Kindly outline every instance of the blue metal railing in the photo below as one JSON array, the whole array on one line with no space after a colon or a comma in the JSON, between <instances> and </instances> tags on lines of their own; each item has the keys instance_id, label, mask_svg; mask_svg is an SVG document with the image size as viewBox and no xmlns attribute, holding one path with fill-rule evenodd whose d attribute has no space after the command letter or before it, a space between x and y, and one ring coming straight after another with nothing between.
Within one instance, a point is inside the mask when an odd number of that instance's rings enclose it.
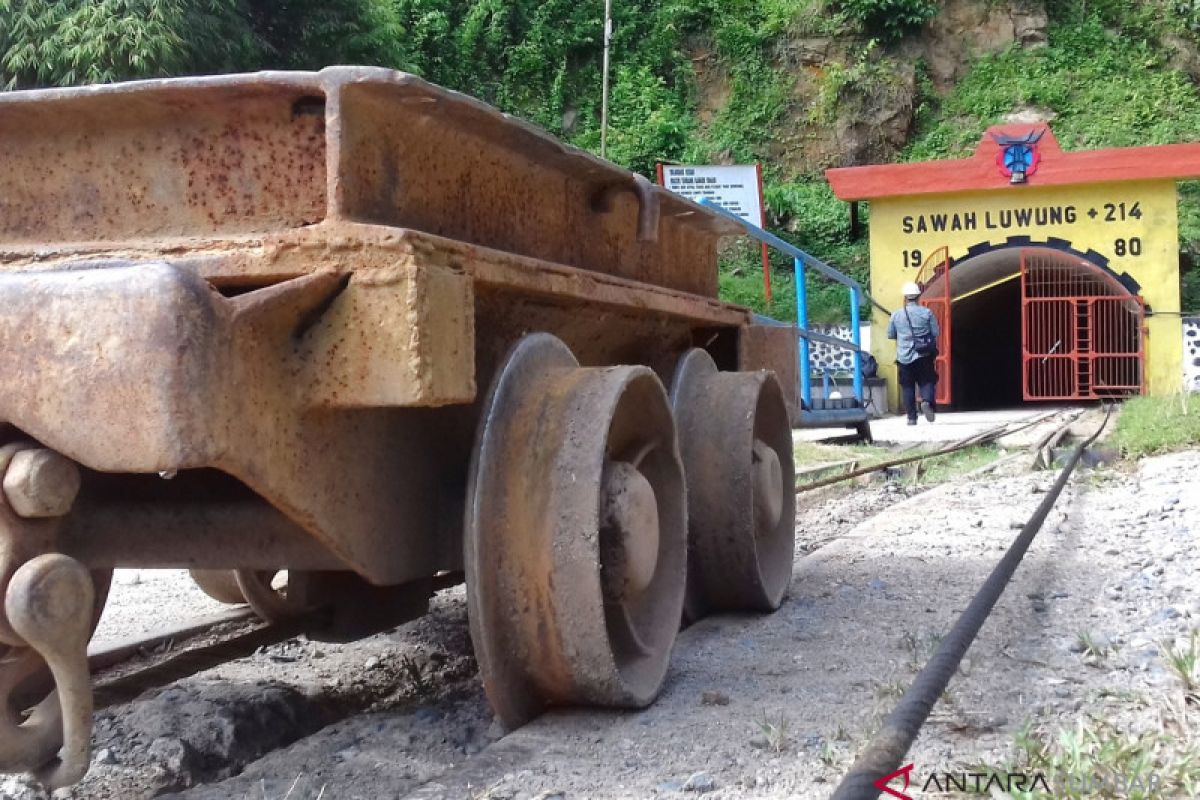
<instances>
[{"instance_id":1,"label":"blue metal railing","mask_svg":"<svg viewBox=\"0 0 1200 800\"><path fill-rule=\"evenodd\" d=\"M709 199L700 200L701 205L741 225L749 236L792 258L793 262L796 291L796 323L799 340L799 369L801 398L806 409L812 408L812 376L810 352L810 341L823 342L842 349L850 350L854 354L853 394L861 407L864 403L859 303L863 297L885 313L891 313L876 301L857 281L773 234L740 218ZM806 274L808 267L831 280L847 287L849 295L851 340L830 336L810 331L808 323Z\"/></svg>"}]
</instances>

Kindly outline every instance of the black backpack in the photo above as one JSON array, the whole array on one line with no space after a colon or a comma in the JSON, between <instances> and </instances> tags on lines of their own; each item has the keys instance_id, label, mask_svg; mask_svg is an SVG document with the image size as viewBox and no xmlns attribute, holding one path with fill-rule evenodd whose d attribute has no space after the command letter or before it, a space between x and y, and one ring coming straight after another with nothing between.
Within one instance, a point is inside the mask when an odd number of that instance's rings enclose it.
<instances>
[{"instance_id":1,"label":"black backpack","mask_svg":"<svg viewBox=\"0 0 1200 800\"><path fill-rule=\"evenodd\" d=\"M871 379L876 377L878 372L878 363L874 356L869 353L860 353L860 361L862 374L864 379Z\"/></svg>"}]
</instances>

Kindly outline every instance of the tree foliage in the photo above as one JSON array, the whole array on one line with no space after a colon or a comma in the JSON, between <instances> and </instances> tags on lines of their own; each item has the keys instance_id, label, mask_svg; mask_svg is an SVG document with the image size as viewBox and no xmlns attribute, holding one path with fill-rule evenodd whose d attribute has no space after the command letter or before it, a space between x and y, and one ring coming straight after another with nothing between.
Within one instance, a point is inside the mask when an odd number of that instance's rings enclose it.
<instances>
[{"instance_id":1,"label":"tree foliage","mask_svg":"<svg viewBox=\"0 0 1200 800\"><path fill-rule=\"evenodd\" d=\"M108 82L128 79L271 68L317 68L333 63L363 63L407 67L406 33L394 4L380 0L283 0L277 3L270 0L0 0L0 78L7 89Z\"/></svg>"},{"instance_id":2,"label":"tree foliage","mask_svg":"<svg viewBox=\"0 0 1200 800\"><path fill-rule=\"evenodd\" d=\"M316 69L335 64L364 64L406 69L413 69L407 48L408 32L394 3L377 0L245 0L241 4L257 43L256 66L287 69Z\"/></svg>"},{"instance_id":3,"label":"tree foliage","mask_svg":"<svg viewBox=\"0 0 1200 800\"><path fill-rule=\"evenodd\" d=\"M202 71L228 71L251 61L256 50L256 42L237 0L210 0L201 3L184 0L0 0L0 77L8 88L105 82L138 77L158 77Z\"/></svg>"},{"instance_id":4,"label":"tree foliage","mask_svg":"<svg viewBox=\"0 0 1200 800\"><path fill-rule=\"evenodd\" d=\"M938 14L941 0L837 0L837 6L852 21L868 33L889 40L897 40L928 22Z\"/></svg>"}]
</instances>

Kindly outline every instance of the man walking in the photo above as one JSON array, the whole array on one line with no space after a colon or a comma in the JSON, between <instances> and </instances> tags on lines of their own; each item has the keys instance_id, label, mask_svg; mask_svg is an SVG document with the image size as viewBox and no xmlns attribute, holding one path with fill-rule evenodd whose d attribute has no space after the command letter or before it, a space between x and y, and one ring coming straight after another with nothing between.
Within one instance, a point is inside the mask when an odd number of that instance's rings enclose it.
<instances>
[{"instance_id":1,"label":"man walking","mask_svg":"<svg viewBox=\"0 0 1200 800\"><path fill-rule=\"evenodd\" d=\"M896 341L896 359L903 401L909 425L916 425L918 409L916 391L919 385L921 398L919 408L928 422L935 420L935 388L938 378L935 367L935 360L940 332L937 320L931 311L917 302L921 289L915 282L908 282L902 287L903 307L892 314L887 331L888 338Z\"/></svg>"}]
</instances>

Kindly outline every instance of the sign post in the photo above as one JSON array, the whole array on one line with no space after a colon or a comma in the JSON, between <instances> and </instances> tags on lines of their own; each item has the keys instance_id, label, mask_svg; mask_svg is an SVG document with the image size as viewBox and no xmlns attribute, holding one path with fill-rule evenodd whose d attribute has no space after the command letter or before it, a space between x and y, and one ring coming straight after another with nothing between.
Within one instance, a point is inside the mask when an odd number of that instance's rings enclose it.
<instances>
[{"instance_id":1,"label":"sign post","mask_svg":"<svg viewBox=\"0 0 1200 800\"><path fill-rule=\"evenodd\" d=\"M658 168L659 184L667 189L696 202L706 198L755 226L765 229L765 207L762 190L761 164L743 165L706 165L702 166L668 165L659 163ZM763 282L766 301L770 303L772 296L769 268L768 248L764 242L762 249Z\"/></svg>"}]
</instances>

